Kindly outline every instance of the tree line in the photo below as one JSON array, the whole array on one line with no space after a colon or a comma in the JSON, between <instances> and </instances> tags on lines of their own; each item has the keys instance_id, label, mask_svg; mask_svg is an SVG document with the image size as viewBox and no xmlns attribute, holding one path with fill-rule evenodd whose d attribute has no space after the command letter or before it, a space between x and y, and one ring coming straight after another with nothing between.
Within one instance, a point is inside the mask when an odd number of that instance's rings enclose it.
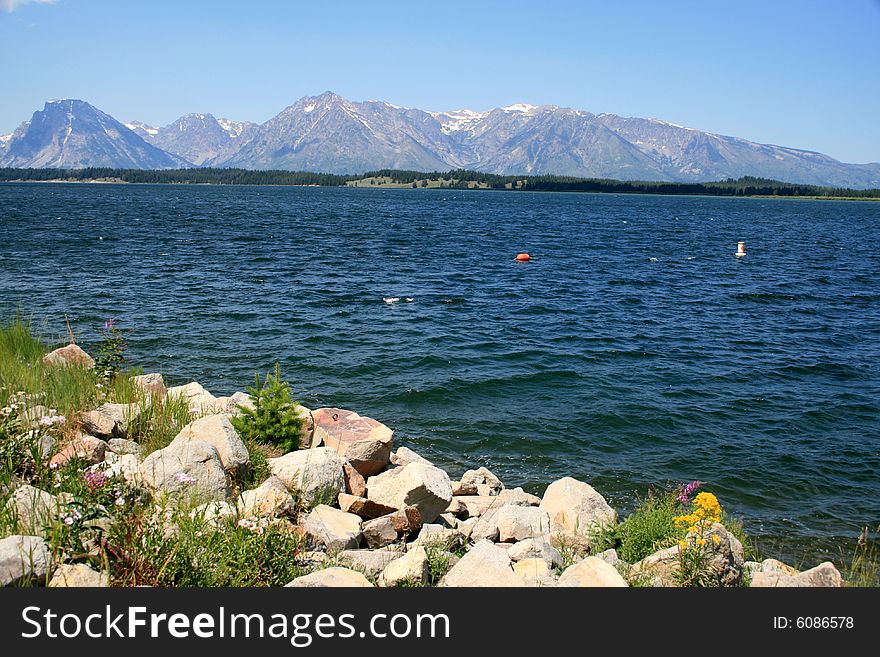
<instances>
[{"instance_id":1,"label":"tree line","mask_svg":"<svg viewBox=\"0 0 880 657\"><path fill-rule=\"evenodd\" d=\"M177 184L303 185L343 186L350 182L371 178L389 178L392 182L414 185L422 181L433 180L444 182L444 187L467 188L470 183L480 183L491 189L532 191L657 194L666 195L755 196L880 198L880 189L863 190L792 183L748 176L711 182L691 183L648 181L628 181L547 175L529 176L507 176L461 169L444 172L424 172L409 170L383 169L356 175L341 175L298 171L201 168L157 170L99 168L78 169L28 169L0 168L0 182L65 180L70 181L108 180L132 183Z\"/></svg>"}]
</instances>

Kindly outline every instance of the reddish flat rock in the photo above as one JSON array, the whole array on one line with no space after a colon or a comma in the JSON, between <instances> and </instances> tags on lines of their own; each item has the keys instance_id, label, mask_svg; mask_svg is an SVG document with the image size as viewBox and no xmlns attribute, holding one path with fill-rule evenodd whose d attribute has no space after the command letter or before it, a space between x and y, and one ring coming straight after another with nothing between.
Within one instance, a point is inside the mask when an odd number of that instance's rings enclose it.
<instances>
[{"instance_id":1,"label":"reddish flat rock","mask_svg":"<svg viewBox=\"0 0 880 657\"><path fill-rule=\"evenodd\" d=\"M323 408L313 411L314 425L314 439L323 441L324 445L334 450L349 461L354 468L364 477L369 477L379 473L390 463L391 450L393 441L393 432L385 425L371 418L363 417L352 411L335 408Z\"/></svg>"}]
</instances>

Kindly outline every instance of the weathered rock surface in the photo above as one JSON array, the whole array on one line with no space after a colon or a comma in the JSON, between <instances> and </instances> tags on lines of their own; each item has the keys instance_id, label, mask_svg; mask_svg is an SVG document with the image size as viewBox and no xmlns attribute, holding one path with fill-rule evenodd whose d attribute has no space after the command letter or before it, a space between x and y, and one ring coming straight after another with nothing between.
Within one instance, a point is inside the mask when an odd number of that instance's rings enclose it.
<instances>
[{"instance_id":1,"label":"weathered rock surface","mask_svg":"<svg viewBox=\"0 0 880 657\"><path fill-rule=\"evenodd\" d=\"M407 447L401 446L390 456L390 462L394 465L402 467L410 463L415 462L433 466L434 464Z\"/></svg>"},{"instance_id":2,"label":"weathered rock surface","mask_svg":"<svg viewBox=\"0 0 880 657\"><path fill-rule=\"evenodd\" d=\"M449 587L522 587L526 584L513 570L511 562L505 549L487 541L481 541L472 547L470 551L461 558L440 581L440 586Z\"/></svg>"},{"instance_id":3,"label":"weathered rock surface","mask_svg":"<svg viewBox=\"0 0 880 657\"><path fill-rule=\"evenodd\" d=\"M378 582L379 586L392 587L405 583L409 583L419 585L427 582L430 577L430 571L427 553L423 547L418 547L407 552L404 556L389 563L380 575Z\"/></svg>"},{"instance_id":4,"label":"weathered rock surface","mask_svg":"<svg viewBox=\"0 0 880 657\"><path fill-rule=\"evenodd\" d=\"M185 426L175 438L175 442L199 441L212 445L215 449L225 470L236 478L241 479L247 475L251 466L249 454L246 447L228 418L222 415L211 415L196 420Z\"/></svg>"},{"instance_id":5,"label":"weathered rock surface","mask_svg":"<svg viewBox=\"0 0 880 657\"><path fill-rule=\"evenodd\" d=\"M550 530L549 515L538 507L526 506L507 505L498 509L496 518L499 534L498 542L507 543L512 543L548 534Z\"/></svg>"},{"instance_id":6,"label":"weathered rock surface","mask_svg":"<svg viewBox=\"0 0 880 657\"><path fill-rule=\"evenodd\" d=\"M58 452L50 459L50 466L59 467L67 463L73 459L79 459L84 461L89 464L97 464L104 460L106 454L109 448L108 443L95 437L82 433L78 433Z\"/></svg>"},{"instance_id":7,"label":"weathered rock surface","mask_svg":"<svg viewBox=\"0 0 880 657\"><path fill-rule=\"evenodd\" d=\"M512 489L505 489L500 491L497 496L500 501L510 505L527 506L539 506L541 502L541 498L537 496L527 493L520 487Z\"/></svg>"},{"instance_id":8,"label":"weathered rock surface","mask_svg":"<svg viewBox=\"0 0 880 657\"><path fill-rule=\"evenodd\" d=\"M469 470L464 473L460 479L461 484L477 486L482 485L488 486L492 495L497 495L504 487L500 479L495 476L495 475L485 467L481 467L475 470Z\"/></svg>"},{"instance_id":9,"label":"weathered rock surface","mask_svg":"<svg viewBox=\"0 0 880 657\"><path fill-rule=\"evenodd\" d=\"M537 558L544 560L552 567L558 567L562 565L562 557L558 550L552 546L546 537L537 537L523 540L514 544L508 548L508 555L512 561L517 562L521 560Z\"/></svg>"},{"instance_id":10,"label":"weathered rock surface","mask_svg":"<svg viewBox=\"0 0 880 657\"><path fill-rule=\"evenodd\" d=\"M374 587L362 573L350 569L339 567L330 567L295 579L284 586L289 587L300 587L304 588L321 587Z\"/></svg>"},{"instance_id":11,"label":"weathered rock surface","mask_svg":"<svg viewBox=\"0 0 880 657\"><path fill-rule=\"evenodd\" d=\"M143 455L143 451L141 445L135 441L118 438L107 440L107 447L114 453L118 455L125 455L129 454L141 459Z\"/></svg>"},{"instance_id":12,"label":"weathered rock surface","mask_svg":"<svg viewBox=\"0 0 880 657\"><path fill-rule=\"evenodd\" d=\"M33 582L39 584L45 584L54 568L54 562L50 548L44 539L35 536L13 535L0 540L0 586L18 585Z\"/></svg>"},{"instance_id":13,"label":"weathered rock surface","mask_svg":"<svg viewBox=\"0 0 880 657\"><path fill-rule=\"evenodd\" d=\"M239 507L242 517L273 517L294 516L296 512L296 502L281 480L275 476L271 476L255 489L249 490L242 493Z\"/></svg>"},{"instance_id":14,"label":"weathered rock surface","mask_svg":"<svg viewBox=\"0 0 880 657\"><path fill-rule=\"evenodd\" d=\"M415 541L408 546L409 550L418 547L438 547L447 550L454 550L464 545L467 539L463 534L456 529L446 528L438 524L425 524L422 527Z\"/></svg>"},{"instance_id":15,"label":"weathered rock surface","mask_svg":"<svg viewBox=\"0 0 880 657\"><path fill-rule=\"evenodd\" d=\"M606 561L597 557L590 556L578 563L571 566L564 571L557 582L557 586L562 587L628 587L627 583L615 568Z\"/></svg>"},{"instance_id":16,"label":"weathered rock surface","mask_svg":"<svg viewBox=\"0 0 880 657\"><path fill-rule=\"evenodd\" d=\"M370 477L367 481L367 498L398 509L408 506L415 506L419 511L423 522L431 522L444 512L452 499L451 483L447 474L439 468L419 463L411 463L403 467L393 469L376 476Z\"/></svg>"},{"instance_id":17,"label":"weathered rock surface","mask_svg":"<svg viewBox=\"0 0 880 657\"><path fill-rule=\"evenodd\" d=\"M218 399L197 382L192 382L185 385L172 387L167 389L166 396L170 398L182 398L187 402L191 413L198 415L210 414L217 412L216 403Z\"/></svg>"},{"instance_id":18,"label":"weathered rock surface","mask_svg":"<svg viewBox=\"0 0 880 657\"><path fill-rule=\"evenodd\" d=\"M355 514L367 520L372 519L395 512L396 508L390 507L365 498L352 495L345 493L340 493L338 497L338 501L340 509L346 512Z\"/></svg>"},{"instance_id":19,"label":"weathered rock surface","mask_svg":"<svg viewBox=\"0 0 880 657\"><path fill-rule=\"evenodd\" d=\"M332 449L349 461L354 468L365 477L370 477L379 473L389 464L394 433L385 425L371 418L363 417L352 411L335 408L322 408L313 411L312 416L314 420L314 440L320 439L325 446Z\"/></svg>"},{"instance_id":20,"label":"weathered rock surface","mask_svg":"<svg viewBox=\"0 0 880 657\"><path fill-rule=\"evenodd\" d=\"M20 531L24 531L36 535L42 535L44 525L53 521L59 517L62 504L54 495L26 484L21 484L15 488L12 494L6 501L6 509L14 514Z\"/></svg>"},{"instance_id":21,"label":"weathered rock surface","mask_svg":"<svg viewBox=\"0 0 880 657\"><path fill-rule=\"evenodd\" d=\"M762 570L753 574L750 587L843 587L843 579L836 567L830 562L824 562L813 568L799 573L794 569L779 562L765 566L766 560L762 566ZM786 568L780 568L775 564L780 564Z\"/></svg>"},{"instance_id":22,"label":"weathered rock surface","mask_svg":"<svg viewBox=\"0 0 880 657\"><path fill-rule=\"evenodd\" d=\"M44 364L58 366L80 366L86 368L93 368L95 364L94 360L80 347L75 344L70 344L57 349L45 355L42 360Z\"/></svg>"},{"instance_id":23,"label":"weathered rock surface","mask_svg":"<svg viewBox=\"0 0 880 657\"><path fill-rule=\"evenodd\" d=\"M109 453L104 463L98 464L97 468L102 468L108 477L120 477L127 482L132 484L137 483L139 476L139 457L134 454L124 454L120 455L113 453Z\"/></svg>"},{"instance_id":24,"label":"weathered rock surface","mask_svg":"<svg viewBox=\"0 0 880 657\"><path fill-rule=\"evenodd\" d=\"M343 491L345 484L343 469L345 461L332 449L325 447L295 451L267 461L270 472L281 480L288 489L299 494L302 502L308 506L320 504L331 504L337 500L339 493Z\"/></svg>"},{"instance_id":25,"label":"weathered rock surface","mask_svg":"<svg viewBox=\"0 0 880 657\"><path fill-rule=\"evenodd\" d=\"M453 496L477 496L477 485L469 483L464 483L460 481L452 481L451 484L453 492Z\"/></svg>"},{"instance_id":26,"label":"weathered rock surface","mask_svg":"<svg viewBox=\"0 0 880 657\"><path fill-rule=\"evenodd\" d=\"M537 558L529 558L518 561L513 564L513 569L516 574L523 579L527 586L544 587L552 587L558 585L550 569L549 565L545 560Z\"/></svg>"},{"instance_id":27,"label":"weathered rock surface","mask_svg":"<svg viewBox=\"0 0 880 657\"><path fill-rule=\"evenodd\" d=\"M364 539L367 546L371 549L377 549L385 547L392 544L397 541L399 535L394 522L392 515L387 515L364 522L362 527Z\"/></svg>"},{"instance_id":28,"label":"weathered rock surface","mask_svg":"<svg viewBox=\"0 0 880 657\"><path fill-rule=\"evenodd\" d=\"M48 584L49 588L56 587L68 588L79 587L103 588L109 586L109 578L106 573L100 573L92 568L85 564L62 564L57 568Z\"/></svg>"},{"instance_id":29,"label":"weathered rock surface","mask_svg":"<svg viewBox=\"0 0 880 657\"><path fill-rule=\"evenodd\" d=\"M365 478L346 461L343 466L345 483L345 493L361 497L366 497L367 493Z\"/></svg>"},{"instance_id":30,"label":"weathered rock surface","mask_svg":"<svg viewBox=\"0 0 880 657\"><path fill-rule=\"evenodd\" d=\"M357 516L326 505L322 504L315 507L308 515L303 525L307 533L325 546L328 552L332 553L351 548L357 548L360 542L362 534L361 527L361 519Z\"/></svg>"},{"instance_id":31,"label":"weathered rock surface","mask_svg":"<svg viewBox=\"0 0 880 657\"><path fill-rule=\"evenodd\" d=\"M539 507L549 515L551 534L585 535L592 526L614 523L617 514L599 493L588 484L569 477L565 477L549 485Z\"/></svg>"},{"instance_id":32,"label":"weathered rock surface","mask_svg":"<svg viewBox=\"0 0 880 657\"><path fill-rule=\"evenodd\" d=\"M180 441L174 440L168 447L149 454L139 466L139 476L144 485L155 493L166 493L174 501L189 505L217 501L225 501L230 494L231 490L223 465L215 448L210 444L197 440Z\"/></svg>"},{"instance_id":33,"label":"weathered rock surface","mask_svg":"<svg viewBox=\"0 0 880 657\"><path fill-rule=\"evenodd\" d=\"M164 398L167 392L163 376L158 373L148 373L143 375L132 377L131 381L137 389L148 395L160 398Z\"/></svg>"},{"instance_id":34,"label":"weathered rock surface","mask_svg":"<svg viewBox=\"0 0 880 657\"><path fill-rule=\"evenodd\" d=\"M370 578L377 579L385 568L393 561L401 558L405 553L396 550L368 549L362 549L358 550L344 550L337 555L337 561L344 566L363 573Z\"/></svg>"}]
</instances>

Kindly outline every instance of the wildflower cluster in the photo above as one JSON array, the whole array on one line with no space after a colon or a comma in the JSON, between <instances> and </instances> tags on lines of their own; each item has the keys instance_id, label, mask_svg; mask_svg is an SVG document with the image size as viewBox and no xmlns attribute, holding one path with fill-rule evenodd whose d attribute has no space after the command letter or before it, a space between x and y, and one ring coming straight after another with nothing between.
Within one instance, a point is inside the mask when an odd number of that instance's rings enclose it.
<instances>
[{"instance_id":1,"label":"wildflower cluster","mask_svg":"<svg viewBox=\"0 0 880 657\"><path fill-rule=\"evenodd\" d=\"M693 481L688 484L680 484L678 488L678 494L676 498L676 501L682 504L687 504L691 501L691 497L696 490L705 483L701 481Z\"/></svg>"},{"instance_id":2,"label":"wildflower cluster","mask_svg":"<svg viewBox=\"0 0 880 657\"><path fill-rule=\"evenodd\" d=\"M701 534L707 528L716 522L721 522L722 509L715 495L708 492L702 492L697 495L692 504L692 512L688 514L676 516L673 520L678 528L687 528L688 534L693 535Z\"/></svg>"},{"instance_id":3,"label":"wildflower cluster","mask_svg":"<svg viewBox=\"0 0 880 657\"><path fill-rule=\"evenodd\" d=\"M253 533L261 536L269 525L269 519L264 517L264 518L251 517L249 518L243 518L238 521L238 526L247 529Z\"/></svg>"}]
</instances>

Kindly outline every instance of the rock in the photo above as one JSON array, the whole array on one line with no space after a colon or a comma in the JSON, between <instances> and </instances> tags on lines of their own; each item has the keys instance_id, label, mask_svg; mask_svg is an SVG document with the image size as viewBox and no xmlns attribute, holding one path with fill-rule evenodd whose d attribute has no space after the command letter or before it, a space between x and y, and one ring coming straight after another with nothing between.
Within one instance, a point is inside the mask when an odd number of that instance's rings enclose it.
<instances>
[{"instance_id":1,"label":"rock","mask_svg":"<svg viewBox=\"0 0 880 657\"><path fill-rule=\"evenodd\" d=\"M105 573L100 573L92 568L85 564L63 564L57 568L48 584L48 587L77 587L104 588L109 587L109 576Z\"/></svg>"},{"instance_id":2,"label":"rock","mask_svg":"<svg viewBox=\"0 0 880 657\"><path fill-rule=\"evenodd\" d=\"M459 521L453 514L449 513L443 513L436 519L438 523L449 529L453 529L457 528Z\"/></svg>"},{"instance_id":3,"label":"rock","mask_svg":"<svg viewBox=\"0 0 880 657\"><path fill-rule=\"evenodd\" d=\"M473 530L476 525L479 521L479 518L475 517L476 518L469 518L465 520L459 522L457 529L467 539L471 539Z\"/></svg>"},{"instance_id":4,"label":"rock","mask_svg":"<svg viewBox=\"0 0 880 657\"><path fill-rule=\"evenodd\" d=\"M93 410L80 414L80 422L87 432L108 439L119 434L117 426L114 418L97 410Z\"/></svg>"},{"instance_id":5,"label":"rock","mask_svg":"<svg viewBox=\"0 0 880 657\"><path fill-rule=\"evenodd\" d=\"M191 413L198 415L208 414L216 412L216 404L217 398L209 392L197 382L192 382L182 386L177 386L169 388L166 393L166 397L184 399L188 404Z\"/></svg>"},{"instance_id":6,"label":"rock","mask_svg":"<svg viewBox=\"0 0 880 657\"><path fill-rule=\"evenodd\" d=\"M108 444L104 441L86 434L78 433L67 445L54 455L50 461L50 467L59 467L74 459L79 459L84 461L89 464L97 464L104 460L105 455L109 448Z\"/></svg>"},{"instance_id":7,"label":"rock","mask_svg":"<svg viewBox=\"0 0 880 657\"><path fill-rule=\"evenodd\" d=\"M237 514L236 508L228 502L224 501L216 501L204 504L192 510L189 515L190 519L195 519L199 518L212 528L217 529L223 528L225 519L234 518Z\"/></svg>"},{"instance_id":8,"label":"rock","mask_svg":"<svg viewBox=\"0 0 880 657\"><path fill-rule=\"evenodd\" d=\"M508 505L527 506L540 506L541 498L523 491L520 487L513 489L505 489L499 492L497 496L498 500Z\"/></svg>"},{"instance_id":9,"label":"rock","mask_svg":"<svg viewBox=\"0 0 880 657\"><path fill-rule=\"evenodd\" d=\"M766 574L796 575L800 572L795 568L775 559L769 558L758 564L760 571Z\"/></svg>"},{"instance_id":10,"label":"rock","mask_svg":"<svg viewBox=\"0 0 880 657\"><path fill-rule=\"evenodd\" d=\"M366 478L378 474L389 464L393 439L393 432L383 424L373 419L361 416L354 412L336 408L323 408L315 410L312 414L314 421L314 438L322 441L325 446L333 449L341 456L347 459L356 470Z\"/></svg>"},{"instance_id":11,"label":"rock","mask_svg":"<svg viewBox=\"0 0 880 657\"><path fill-rule=\"evenodd\" d=\"M418 508L423 522L431 522L445 510L452 498L451 484L447 474L438 468L419 463L411 463L403 467L397 468L369 478L367 482L367 498L398 509L407 506L414 506Z\"/></svg>"},{"instance_id":12,"label":"rock","mask_svg":"<svg viewBox=\"0 0 880 657\"><path fill-rule=\"evenodd\" d=\"M404 556L389 563L379 577L378 585L384 587L394 587L405 583L419 585L426 583L430 578L430 571L427 553L423 547L418 547L407 552Z\"/></svg>"},{"instance_id":13,"label":"rock","mask_svg":"<svg viewBox=\"0 0 880 657\"><path fill-rule=\"evenodd\" d=\"M477 485L469 483L464 483L460 481L452 481L451 484L453 492L453 496L473 496L477 495Z\"/></svg>"},{"instance_id":14,"label":"rock","mask_svg":"<svg viewBox=\"0 0 880 657\"><path fill-rule=\"evenodd\" d=\"M357 587L374 587L363 574L354 570L340 567L331 567L303 576L299 577L284 586L287 587L344 587L348 588Z\"/></svg>"},{"instance_id":15,"label":"rock","mask_svg":"<svg viewBox=\"0 0 880 657\"><path fill-rule=\"evenodd\" d=\"M660 550L652 554L633 565L629 573L630 581L637 579L656 587L672 587L678 585L678 574L680 570L680 549L678 545Z\"/></svg>"},{"instance_id":16,"label":"rock","mask_svg":"<svg viewBox=\"0 0 880 657\"><path fill-rule=\"evenodd\" d=\"M225 501L231 491L223 465L215 448L209 444L198 440L178 441L174 440L168 447L149 454L139 467L139 477L145 486L155 493L167 493L174 501L191 506L206 502Z\"/></svg>"},{"instance_id":17,"label":"rock","mask_svg":"<svg viewBox=\"0 0 880 657\"><path fill-rule=\"evenodd\" d=\"M539 507L549 515L551 533L578 536L586 535L593 526L615 523L616 513L607 503L604 498L589 485L568 476L549 485Z\"/></svg>"},{"instance_id":18,"label":"rock","mask_svg":"<svg viewBox=\"0 0 880 657\"><path fill-rule=\"evenodd\" d=\"M490 495L497 495L504 487L502 482L490 471L486 467L481 467L476 470L469 470L464 473L459 481L463 484L470 484L475 486L484 485L489 486Z\"/></svg>"},{"instance_id":19,"label":"rock","mask_svg":"<svg viewBox=\"0 0 880 657\"><path fill-rule=\"evenodd\" d=\"M606 561L597 557L590 556L578 563L571 566L564 571L557 582L557 586L562 587L628 587L627 583L614 567Z\"/></svg>"},{"instance_id":20,"label":"rock","mask_svg":"<svg viewBox=\"0 0 880 657\"><path fill-rule=\"evenodd\" d=\"M52 453L56 445L56 441L54 437L48 434L40 434L37 445L39 448L41 457L44 459L48 459Z\"/></svg>"},{"instance_id":21,"label":"rock","mask_svg":"<svg viewBox=\"0 0 880 657\"><path fill-rule=\"evenodd\" d=\"M225 470L235 478L242 480L251 469L250 457L246 447L228 418L222 415L212 415L195 420L184 427L175 438L174 442L200 441L212 445L216 450Z\"/></svg>"},{"instance_id":22,"label":"rock","mask_svg":"<svg viewBox=\"0 0 880 657\"><path fill-rule=\"evenodd\" d=\"M541 559L548 563L551 567L558 567L562 565L562 557L558 550L552 546L546 537L536 537L523 540L514 544L507 549L508 555L511 560L515 562L528 559Z\"/></svg>"},{"instance_id":23,"label":"rock","mask_svg":"<svg viewBox=\"0 0 880 657\"><path fill-rule=\"evenodd\" d=\"M0 540L0 586L20 585L34 582L38 584L45 584L54 568L54 562L50 548L44 539L34 536L12 535Z\"/></svg>"},{"instance_id":24,"label":"rock","mask_svg":"<svg viewBox=\"0 0 880 657\"><path fill-rule=\"evenodd\" d=\"M309 513L303 525L307 533L325 546L328 552L332 553L351 548L357 548L362 536L361 525L361 519L357 516L320 503Z\"/></svg>"},{"instance_id":25,"label":"rock","mask_svg":"<svg viewBox=\"0 0 880 657\"><path fill-rule=\"evenodd\" d=\"M408 535L420 531L423 525L422 517L417 507L411 506L407 506L391 515L392 522L395 529L399 535Z\"/></svg>"},{"instance_id":26,"label":"rock","mask_svg":"<svg viewBox=\"0 0 880 657\"><path fill-rule=\"evenodd\" d=\"M762 570L753 574L750 587L843 587L843 580L837 568L830 562L825 562L809 570L801 572L794 571L794 575L784 569L795 570L778 561L785 569L772 565L766 570Z\"/></svg>"},{"instance_id":27,"label":"rock","mask_svg":"<svg viewBox=\"0 0 880 657\"><path fill-rule=\"evenodd\" d=\"M394 550L362 550L344 550L337 555L337 561L342 565L360 572L373 579L377 579L388 564L402 557L404 553Z\"/></svg>"},{"instance_id":28,"label":"rock","mask_svg":"<svg viewBox=\"0 0 880 657\"><path fill-rule=\"evenodd\" d=\"M513 571L512 565L505 549L497 546L488 541L480 541L452 567L446 575L440 581L439 586L446 587L525 587L525 581Z\"/></svg>"},{"instance_id":29,"label":"rock","mask_svg":"<svg viewBox=\"0 0 880 657\"><path fill-rule=\"evenodd\" d=\"M344 493L339 493L338 500L340 509L346 512L355 514L365 519L372 519L395 512L397 509L376 502L365 498L351 495Z\"/></svg>"},{"instance_id":30,"label":"rock","mask_svg":"<svg viewBox=\"0 0 880 657\"><path fill-rule=\"evenodd\" d=\"M142 458L142 448L140 444L134 441L120 438L115 438L107 441L108 448L114 453L118 455L133 455L140 459Z\"/></svg>"},{"instance_id":31,"label":"rock","mask_svg":"<svg viewBox=\"0 0 880 657\"><path fill-rule=\"evenodd\" d=\"M545 560L538 558L527 558L519 561L513 564L513 570L519 576L530 586L543 587L551 587L556 586L557 582L552 573L548 564Z\"/></svg>"},{"instance_id":32,"label":"rock","mask_svg":"<svg viewBox=\"0 0 880 657\"><path fill-rule=\"evenodd\" d=\"M408 549L413 549L417 547L438 547L447 550L454 550L464 545L467 539L458 530L445 528L440 525L434 524L425 524L421 529L415 541L408 546Z\"/></svg>"},{"instance_id":33,"label":"rock","mask_svg":"<svg viewBox=\"0 0 880 657\"><path fill-rule=\"evenodd\" d=\"M343 471L344 461L334 450L326 447L295 451L267 461L270 472L281 480L289 490L298 494L302 502L309 507L321 504L331 504L336 501L345 484Z\"/></svg>"},{"instance_id":34,"label":"rock","mask_svg":"<svg viewBox=\"0 0 880 657\"><path fill-rule=\"evenodd\" d=\"M346 461L343 465L345 482L345 492L359 497L366 497L366 479Z\"/></svg>"},{"instance_id":35,"label":"rock","mask_svg":"<svg viewBox=\"0 0 880 657\"><path fill-rule=\"evenodd\" d=\"M94 360L81 348L75 344L70 344L57 349L45 355L42 360L44 364L56 366L78 366L86 368L93 368L95 364Z\"/></svg>"},{"instance_id":36,"label":"rock","mask_svg":"<svg viewBox=\"0 0 880 657\"><path fill-rule=\"evenodd\" d=\"M242 409L254 411L256 407L253 399L249 394L239 391L233 393L233 395L229 397L229 403L227 407L227 410L230 415L239 415Z\"/></svg>"},{"instance_id":37,"label":"rock","mask_svg":"<svg viewBox=\"0 0 880 657\"><path fill-rule=\"evenodd\" d=\"M390 462L394 465L401 467L414 462L420 463L432 466L435 465L412 450L401 445L390 458Z\"/></svg>"},{"instance_id":38,"label":"rock","mask_svg":"<svg viewBox=\"0 0 880 657\"><path fill-rule=\"evenodd\" d=\"M162 374L157 373L149 373L142 375L132 377L131 381L137 389L148 395L160 398L164 398L166 394L166 388Z\"/></svg>"},{"instance_id":39,"label":"rock","mask_svg":"<svg viewBox=\"0 0 880 657\"><path fill-rule=\"evenodd\" d=\"M386 515L363 523L363 534L365 542L370 549L376 549L388 546L397 541L398 537L398 533L393 520L392 515Z\"/></svg>"},{"instance_id":40,"label":"rock","mask_svg":"<svg viewBox=\"0 0 880 657\"><path fill-rule=\"evenodd\" d=\"M49 493L26 484L19 484L6 501L5 506L7 510L12 512L17 521L17 527L22 531L35 535L43 535L44 526L60 517L62 504L56 497Z\"/></svg>"},{"instance_id":41,"label":"rock","mask_svg":"<svg viewBox=\"0 0 880 657\"><path fill-rule=\"evenodd\" d=\"M594 555L597 557L608 563L613 567L617 568L625 563L619 557L615 549L609 549Z\"/></svg>"},{"instance_id":42,"label":"rock","mask_svg":"<svg viewBox=\"0 0 880 657\"><path fill-rule=\"evenodd\" d=\"M296 513L296 502L281 480L274 476L270 476L258 488L242 492L239 506L241 515L245 517L280 517L284 516L293 517Z\"/></svg>"},{"instance_id":43,"label":"rock","mask_svg":"<svg viewBox=\"0 0 880 657\"><path fill-rule=\"evenodd\" d=\"M139 457L133 454L127 454L117 455L111 452L103 464L98 464L97 468L102 468L105 473L108 477L121 477L124 481L134 484L138 483L139 473Z\"/></svg>"},{"instance_id":44,"label":"rock","mask_svg":"<svg viewBox=\"0 0 880 657\"><path fill-rule=\"evenodd\" d=\"M520 541L549 533L550 529L549 517L546 512L536 507L508 505L498 509L496 519L499 532L499 542L506 543L511 543Z\"/></svg>"}]
</instances>

